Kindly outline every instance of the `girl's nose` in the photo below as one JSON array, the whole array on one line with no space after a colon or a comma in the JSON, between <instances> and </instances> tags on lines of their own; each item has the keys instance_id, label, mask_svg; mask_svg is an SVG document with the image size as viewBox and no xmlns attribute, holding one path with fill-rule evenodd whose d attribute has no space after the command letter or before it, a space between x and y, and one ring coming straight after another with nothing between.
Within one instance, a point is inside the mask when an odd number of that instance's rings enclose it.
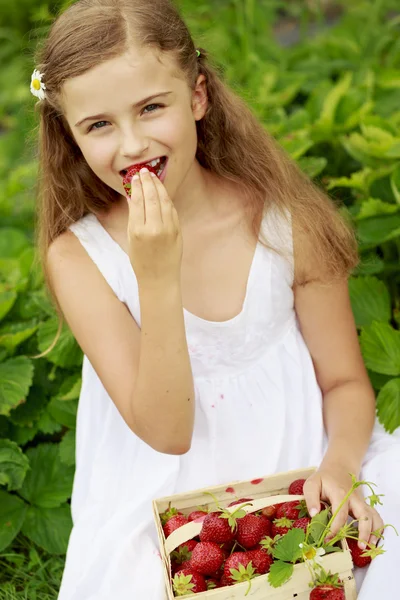
<instances>
[{"instance_id":1,"label":"girl's nose","mask_svg":"<svg viewBox=\"0 0 400 600\"><path fill-rule=\"evenodd\" d=\"M141 156L145 154L149 146L148 141L145 136L140 133L140 128L129 127L122 131L121 130L120 151L121 156L127 157L134 156Z\"/></svg>"}]
</instances>

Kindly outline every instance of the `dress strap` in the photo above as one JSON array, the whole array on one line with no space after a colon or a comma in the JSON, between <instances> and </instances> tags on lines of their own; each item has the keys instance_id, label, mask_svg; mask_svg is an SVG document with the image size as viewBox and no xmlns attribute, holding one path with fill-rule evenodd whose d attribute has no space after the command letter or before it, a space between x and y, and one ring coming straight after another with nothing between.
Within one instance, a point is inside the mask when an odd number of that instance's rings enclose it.
<instances>
[{"instance_id":1,"label":"dress strap","mask_svg":"<svg viewBox=\"0 0 400 600\"><path fill-rule=\"evenodd\" d=\"M70 225L69 228L77 237L117 297L122 301L123 291L122 293L120 260L118 258L115 246L112 239L100 224L95 215L89 213L76 222Z\"/></svg>"},{"instance_id":2,"label":"dress strap","mask_svg":"<svg viewBox=\"0 0 400 600\"><path fill-rule=\"evenodd\" d=\"M273 254L285 267L288 280L292 286L294 279L294 254L293 245L292 216L290 210L284 208L284 215L274 206L268 208L263 218L260 230L260 239L270 247L272 248Z\"/></svg>"}]
</instances>

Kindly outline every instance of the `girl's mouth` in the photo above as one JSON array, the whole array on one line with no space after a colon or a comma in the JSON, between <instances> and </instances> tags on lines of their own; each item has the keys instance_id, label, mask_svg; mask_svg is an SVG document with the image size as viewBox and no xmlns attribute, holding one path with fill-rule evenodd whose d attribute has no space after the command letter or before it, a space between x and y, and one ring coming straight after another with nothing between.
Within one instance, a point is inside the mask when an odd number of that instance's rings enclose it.
<instances>
[{"instance_id":1,"label":"girl's mouth","mask_svg":"<svg viewBox=\"0 0 400 600\"><path fill-rule=\"evenodd\" d=\"M131 177L137 173L144 167L148 168L151 172L155 173L159 178L163 171L167 161L167 157L165 156L154 160L148 163L143 163L131 166L126 170L122 170L121 173L124 179L128 176Z\"/></svg>"},{"instance_id":2,"label":"girl's mouth","mask_svg":"<svg viewBox=\"0 0 400 600\"><path fill-rule=\"evenodd\" d=\"M125 190L126 194L130 196L131 192L131 180L134 175L140 171L142 167L147 167L150 172L153 172L162 182L161 178L165 169L168 159L165 155L148 163L143 163L131 166L127 170L123 170L120 172L123 178L123 186Z\"/></svg>"}]
</instances>

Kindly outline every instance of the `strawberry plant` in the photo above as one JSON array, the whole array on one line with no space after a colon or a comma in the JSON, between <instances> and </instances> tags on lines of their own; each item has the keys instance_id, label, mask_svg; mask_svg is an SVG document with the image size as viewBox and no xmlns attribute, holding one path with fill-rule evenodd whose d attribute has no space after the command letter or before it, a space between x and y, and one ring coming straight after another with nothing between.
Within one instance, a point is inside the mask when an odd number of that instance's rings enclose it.
<instances>
[{"instance_id":1,"label":"strawberry plant","mask_svg":"<svg viewBox=\"0 0 400 600\"><path fill-rule=\"evenodd\" d=\"M381 498L374 490L374 484L366 481L359 481L352 474L352 486L334 513L328 504L312 519L297 500L292 502L279 502L279 496L272 497L278 513L282 514L298 505L307 514L295 521L283 517L279 520L288 520L287 526L277 533L262 511L268 497L258 499L258 508L253 506L254 501L246 498L244 503L231 502L227 508L223 508L216 497L208 492L212 497L217 510L211 510L210 506L205 507L208 516L195 528L182 513L177 517L183 517L177 526L168 535L174 534L181 527L185 528L186 539L171 554L171 583L176 595L184 595L189 593L183 574L203 578L201 589L213 589L247 582L245 597L250 592L253 580L264 575L272 588L280 588L294 576L296 566L303 564L309 571L309 584L312 589L311 598L320 599L344 600L345 594L339 573L332 573L326 569L326 557L330 554L342 552L348 544L355 567L367 567L372 560L384 552L381 543L384 531L392 525L386 525L372 534L379 540L377 547L368 543L363 551L359 548L358 523L356 519L349 518L336 534L332 534L331 529L337 516L352 494L361 486L367 486L371 493L366 499L372 507L382 503ZM176 565L181 548L185 548L184 564ZM160 515L160 523L165 519L165 513L174 514L177 510L170 506L168 510ZM188 524L192 533L197 532L196 538L189 539ZM289 490L298 488L297 482L291 483ZM177 519L176 513L170 520Z\"/></svg>"},{"instance_id":2,"label":"strawberry plant","mask_svg":"<svg viewBox=\"0 0 400 600\"><path fill-rule=\"evenodd\" d=\"M241 2L179 0L180 5L195 38L217 58L223 68L226 80L249 104L261 121L305 172L338 201L357 231L361 261L348 286L364 359L377 397L377 417L388 432L395 432L400 425L400 59L398 1L384 0L371 4L368 0L337 1L342 15L334 27L312 36L303 28L299 44L283 48L273 30L279 10L290 10L304 23L313 16L302 2ZM0 8L2 69L0 75L0 553L10 549L22 537L51 554L64 555L71 526L70 497L74 467L76 413L81 384L82 353L65 323L57 346L43 359L31 358L51 345L57 329L57 317L43 286L43 279L35 251L36 120L29 88L34 44L46 31L57 10L72 1L46 2L39 0L25 0L21 3L4 3ZM293 525L293 514L288 519L272 527ZM264 510L266 516L275 515L273 506ZM195 582L185 580L182 585L187 589ZM319 25L326 26L319 13Z\"/></svg>"}]
</instances>

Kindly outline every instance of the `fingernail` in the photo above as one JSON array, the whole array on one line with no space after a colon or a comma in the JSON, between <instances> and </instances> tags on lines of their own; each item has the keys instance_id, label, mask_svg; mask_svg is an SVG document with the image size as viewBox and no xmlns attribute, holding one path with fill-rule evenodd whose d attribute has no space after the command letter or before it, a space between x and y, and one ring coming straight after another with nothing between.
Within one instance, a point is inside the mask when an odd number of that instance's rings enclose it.
<instances>
[{"instance_id":1,"label":"fingernail","mask_svg":"<svg viewBox=\"0 0 400 600\"><path fill-rule=\"evenodd\" d=\"M361 550L365 550L366 548L366 544L362 542L358 544L358 545Z\"/></svg>"},{"instance_id":2,"label":"fingernail","mask_svg":"<svg viewBox=\"0 0 400 600\"><path fill-rule=\"evenodd\" d=\"M136 174L132 177L132 181L138 180L139 179L139 175L137 174Z\"/></svg>"},{"instance_id":3,"label":"fingernail","mask_svg":"<svg viewBox=\"0 0 400 600\"><path fill-rule=\"evenodd\" d=\"M310 514L311 518L312 518L318 514L318 510L316 508L312 508L310 511Z\"/></svg>"},{"instance_id":4,"label":"fingernail","mask_svg":"<svg viewBox=\"0 0 400 600\"><path fill-rule=\"evenodd\" d=\"M156 177L156 174L152 172L150 172L151 177Z\"/></svg>"},{"instance_id":5,"label":"fingernail","mask_svg":"<svg viewBox=\"0 0 400 600\"><path fill-rule=\"evenodd\" d=\"M144 167L140 169L140 173L147 173L150 171L145 167Z\"/></svg>"}]
</instances>

